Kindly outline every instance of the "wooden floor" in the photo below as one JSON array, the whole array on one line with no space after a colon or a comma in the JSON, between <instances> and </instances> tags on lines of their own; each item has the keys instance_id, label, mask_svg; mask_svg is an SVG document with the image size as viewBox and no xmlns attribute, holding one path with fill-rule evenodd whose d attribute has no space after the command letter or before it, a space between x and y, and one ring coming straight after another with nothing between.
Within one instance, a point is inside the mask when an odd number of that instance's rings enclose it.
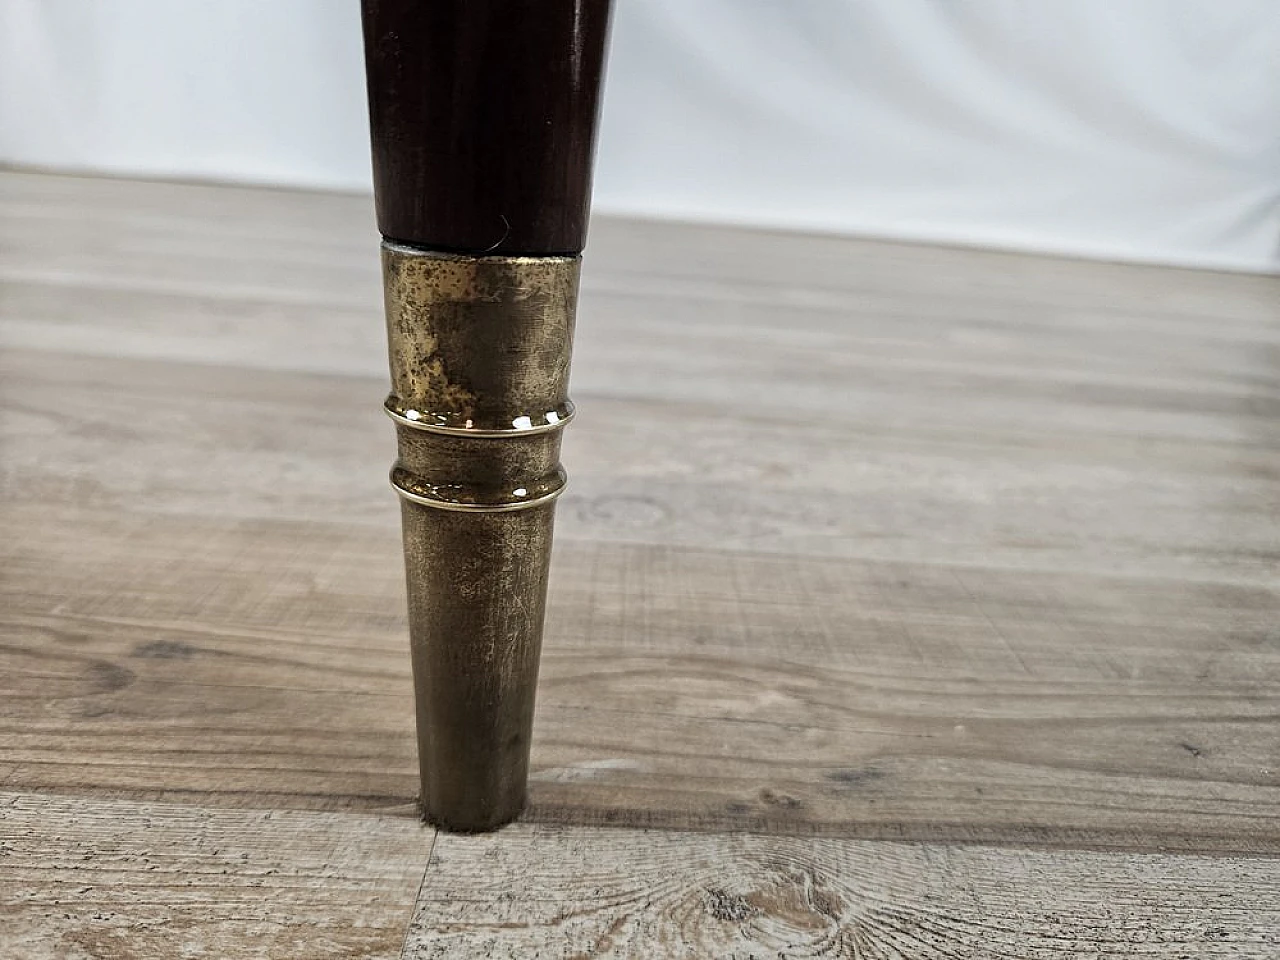
<instances>
[{"instance_id":1,"label":"wooden floor","mask_svg":"<svg viewBox=\"0 0 1280 960\"><path fill-rule=\"evenodd\" d=\"M561 502L527 817L493 837L436 836L414 818L415 762L397 504L386 482L394 435L380 410L386 379L375 235L368 198L13 174L0 176L0 956L19 958L803 958L1280 957L1280 279L599 218L588 253L573 379L580 415L565 440L571 487Z\"/></svg>"}]
</instances>

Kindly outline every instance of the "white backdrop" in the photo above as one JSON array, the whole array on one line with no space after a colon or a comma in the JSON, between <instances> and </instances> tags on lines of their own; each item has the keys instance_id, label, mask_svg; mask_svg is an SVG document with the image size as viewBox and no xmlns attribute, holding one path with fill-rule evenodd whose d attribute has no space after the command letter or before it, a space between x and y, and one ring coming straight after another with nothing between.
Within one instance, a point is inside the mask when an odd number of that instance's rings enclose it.
<instances>
[{"instance_id":1,"label":"white backdrop","mask_svg":"<svg viewBox=\"0 0 1280 960\"><path fill-rule=\"evenodd\" d=\"M1273 0L638 0L617 0L596 187L596 209L652 216L736 222L1269 271L1280 270L1280 4ZM11 163L124 174L208 178L364 190L369 182L357 0L0 0L0 159Z\"/></svg>"}]
</instances>

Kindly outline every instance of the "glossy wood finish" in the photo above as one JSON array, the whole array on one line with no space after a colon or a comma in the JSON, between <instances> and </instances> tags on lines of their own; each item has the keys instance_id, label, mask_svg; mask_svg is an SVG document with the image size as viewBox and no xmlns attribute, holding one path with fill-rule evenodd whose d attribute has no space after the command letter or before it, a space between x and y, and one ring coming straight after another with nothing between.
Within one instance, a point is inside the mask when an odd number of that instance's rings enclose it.
<instances>
[{"instance_id":1,"label":"glossy wood finish","mask_svg":"<svg viewBox=\"0 0 1280 960\"><path fill-rule=\"evenodd\" d=\"M584 274L574 393L582 413L565 440L577 469L560 507L534 743L529 823L486 840L442 840L409 941L422 956L483 956L485 942L524 942L551 956L661 956L672 942L696 956L799 954L832 913L867 956L1071 956L1230 956L1271 960L1269 891L1280 846L1280 577L1280 280L806 236L601 219ZM5 174L0 192L0 779L28 807L1 817L0 933L106 929L118 955L166 953L145 886L159 836L196 883L162 878L196 945L222 943L196 917L223 918L233 947L209 956L254 956L254 924L333 916L333 946L296 951L309 956L398 956L391 930L418 888L363 855L397 844L419 857L431 837L414 822L417 773L396 503L386 490L385 355L368 328L381 296L366 198ZM350 890L378 891L380 906L340 936ZM66 850L120 870L83 882L67 869ZM266 904L272 868L306 875L316 899L285 882ZM160 834L94 802L140 803ZM86 885L111 902L91 911L69 902ZM276 826L259 811L298 811Z\"/></svg>"},{"instance_id":2,"label":"glossy wood finish","mask_svg":"<svg viewBox=\"0 0 1280 960\"><path fill-rule=\"evenodd\" d=\"M363 0L363 14L378 223L387 238L427 248L469 253L512 254L579 253L585 244L597 112L609 11L609 0Z\"/></svg>"}]
</instances>

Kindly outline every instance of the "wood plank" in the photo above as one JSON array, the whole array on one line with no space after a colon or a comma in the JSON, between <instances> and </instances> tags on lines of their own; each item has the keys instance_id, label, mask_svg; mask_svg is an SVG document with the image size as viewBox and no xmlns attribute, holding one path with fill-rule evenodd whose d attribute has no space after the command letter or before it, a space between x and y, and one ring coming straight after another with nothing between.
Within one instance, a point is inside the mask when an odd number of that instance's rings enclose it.
<instances>
[{"instance_id":1,"label":"wood plank","mask_svg":"<svg viewBox=\"0 0 1280 960\"><path fill-rule=\"evenodd\" d=\"M1280 342L1280 280L848 240L607 220L598 223L587 272L574 379L581 415L565 446L579 509L561 512L561 535L767 551L1070 569L1272 582L1276 561L1280 388L1272 358ZM53 394L100 429L149 420L160 443L235 391L238 426L262 438L282 416L314 418L321 392L325 417L353 427L313 480L364 477L368 492L388 447L375 410L386 380L368 198L9 174L0 176L5 297L0 322L8 389L48 408ZM156 400L128 396L108 408L90 357L134 357L248 369L212 377L180 365L168 379L142 373ZM313 381L283 405L246 386L261 368L367 375L371 382ZM282 509L277 476L256 471L269 510ZM66 437L48 456L88 464L90 452L65 449L82 438ZM331 509L346 515L366 504L342 484ZM733 511L719 509L727 484L735 492ZM329 434L314 430L292 434L300 444ZM235 490L252 487L236 462ZM172 420L155 416L161 396ZM103 479L122 471L104 461ZM24 453L7 438L9 457Z\"/></svg>"},{"instance_id":2,"label":"wood plank","mask_svg":"<svg viewBox=\"0 0 1280 960\"><path fill-rule=\"evenodd\" d=\"M11 787L268 807L281 805L325 809L410 809L417 788L413 716L396 534L392 529L371 537L357 527L231 522L121 513L108 517L87 511L52 522L47 514L16 526L8 513L0 600L5 696L0 702L1 752L14 765L5 782Z\"/></svg>"},{"instance_id":3,"label":"wood plank","mask_svg":"<svg viewBox=\"0 0 1280 960\"><path fill-rule=\"evenodd\" d=\"M1280 860L1082 853L750 836L698 836L667 832L519 826L490 837L440 836L406 943L406 959L427 960L467 957L535 956L548 959L673 957L754 960L807 957L1052 959L1071 957L1228 957L1268 960L1280 953Z\"/></svg>"},{"instance_id":4,"label":"wood plank","mask_svg":"<svg viewBox=\"0 0 1280 960\"><path fill-rule=\"evenodd\" d=\"M1264 417L1223 408L1211 415L1189 406L1183 413L1145 415L1135 395L1125 429L1114 409L1091 412L1080 426L1047 434L1030 416L1014 424L1003 411L1032 405L1026 393L972 411L966 434L933 425L925 404L908 423L908 407L886 394L880 402L899 411L893 423L877 424L870 407L860 418L813 415L806 423L772 415L745 418L732 409L657 399L587 398L565 445L573 489L560 514L561 537L799 554L1169 577L1274 585L1280 518L1268 507L1280 493L1279 457ZM242 367L112 358L13 348L0 352L0 409L7 498L42 503L68 496L103 509L132 507L143 490L153 510L306 520L346 519L392 525L397 515L384 490L392 443L378 404L383 381L340 376L271 374ZM293 492L299 476L306 476L306 497ZM1143 418L1161 429L1141 433Z\"/></svg>"},{"instance_id":5,"label":"wood plank","mask_svg":"<svg viewBox=\"0 0 1280 960\"><path fill-rule=\"evenodd\" d=\"M4 955L32 960L83 960L108 957L263 958L294 957L393 960L399 953L435 833L410 818L235 810L3 793L0 797L0 935Z\"/></svg>"},{"instance_id":6,"label":"wood plank","mask_svg":"<svg viewBox=\"0 0 1280 960\"><path fill-rule=\"evenodd\" d=\"M565 541L557 549L534 752L534 816L541 819L886 836L1249 851L1280 849L1275 727L1278 650L1269 642L1271 594L1223 586L801 558ZM3 582L4 674L9 691L0 708L0 734L12 787L339 809L408 808L415 790L410 697L395 531L354 526L96 513L18 515L9 511Z\"/></svg>"},{"instance_id":7,"label":"wood plank","mask_svg":"<svg viewBox=\"0 0 1280 960\"><path fill-rule=\"evenodd\" d=\"M1275 351L1280 335L1280 280L670 225L603 222L595 237L574 382L582 412L565 445L572 485L561 506L536 741L532 816L541 820L884 837L1246 852L1280 850L1280 576L1280 441ZM367 198L4 174L0 376L0 641L7 695L0 703L0 769L13 789L252 806L407 810L415 788L396 506L384 482L393 442L377 406L385 388Z\"/></svg>"},{"instance_id":8,"label":"wood plank","mask_svg":"<svg viewBox=\"0 0 1280 960\"><path fill-rule=\"evenodd\" d=\"M652 366L634 353L664 349L667 362L726 363L737 358L689 351L690 337L734 337L756 372L768 373L761 347L809 349L814 333L858 347L846 360L874 351L872 370L898 362L952 362L958 369L983 363L1008 377L1029 363L1063 374L1163 372L1173 384L1198 371L1197 387L1225 374L1228 381L1256 371L1246 386L1275 388L1274 369L1260 351L1280 341L1280 278L1134 266L898 243L597 217L585 269L580 349L632 355L632 362L596 372L601 361L576 365L577 386L615 388L618 374L658 395L699 389L704 379L679 376L679 366ZM75 351L207 360L211 349L234 350L237 363L384 376L378 264L369 247L376 234L369 198L263 189L0 173L0 277L16 306L4 318L9 344L44 347L58 341L58 328L76 328L60 344ZM216 310L210 322L163 323L179 310L196 318ZM49 329L19 329L34 310ZM83 292L78 303L60 300L60 290ZM58 309L41 308L40 297L53 297ZM324 337L275 336L320 330Z\"/></svg>"},{"instance_id":9,"label":"wood plank","mask_svg":"<svg viewBox=\"0 0 1280 960\"><path fill-rule=\"evenodd\" d=\"M1057 325L1067 321L1106 331L1098 315L1113 312L1210 336L1203 321L1215 321L1223 333L1243 323L1257 330L1275 317L1274 296L1280 277L1106 262L827 235L601 216L592 217L589 251L595 280L662 297L655 279L683 287L669 291L673 298L687 296L695 282L741 302L782 294L794 307L854 291L873 298L870 304L842 298L834 302L842 314L864 310L882 315L905 297L949 308L945 316L977 320L965 302L1021 308L1020 323ZM146 290L169 283L252 289L267 298L313 297L319 302L361 303L371 287L351 283L354 277L377 278L377 265L364 256L376 229L370 196L234 186L0 171L0 236L8 245L2 267L4 277L29 276L53 269L61 283L118 276L122 284ZM279 276L281 268L304 272Z\"/></svg>"}]
</instances>

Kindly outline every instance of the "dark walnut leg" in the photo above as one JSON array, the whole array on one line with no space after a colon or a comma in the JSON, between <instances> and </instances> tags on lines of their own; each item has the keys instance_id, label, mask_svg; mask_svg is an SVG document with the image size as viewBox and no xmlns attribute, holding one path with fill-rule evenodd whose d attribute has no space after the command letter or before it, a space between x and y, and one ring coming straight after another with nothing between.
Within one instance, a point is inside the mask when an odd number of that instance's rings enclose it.
<instances>
[{"instance_id":1,"label":"dark walnut leg","mask_svg":"<svg viewBox=\"0 0 1280 960\"><path fill-rule=\"evenodd\" d=\"M518 816L524 804L554 511L566 477L559 463L560 432L574 414L567 392L580 253L585 238L598 92L608 16L608 2L561 0L364 0L363 9L375 180L382 253L392 389L385 408L396 424L399 452L391 482L401 497L424 816L447 830L491 830Z\"/></svg>"}]
</instances>

